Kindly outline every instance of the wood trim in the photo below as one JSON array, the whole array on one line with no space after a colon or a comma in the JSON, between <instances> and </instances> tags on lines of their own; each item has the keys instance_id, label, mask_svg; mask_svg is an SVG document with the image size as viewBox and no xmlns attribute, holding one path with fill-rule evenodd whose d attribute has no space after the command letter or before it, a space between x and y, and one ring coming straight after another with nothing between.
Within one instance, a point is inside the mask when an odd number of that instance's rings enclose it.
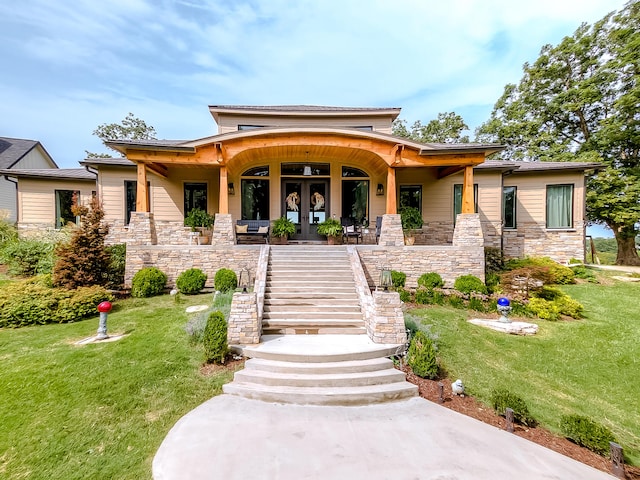
<instances>
[{"instance_id":1,"label":"wood trim","mask_svg":"<svg viewBox=\"0 0 640 480\"><path fill-rule=\"evenodd\" d=\"M389 167L387 173L387 181L386 204L386 214L397 214L397 204L396 181L396 173L394 168Z\"/></svg>"},{"instance_id":2,"label":"wood trim","mask_svg":"<svg viewBox=\"0 0 640 480\"><path fill-rule=\"evenodd\" d=\"M137 173L136 212L149 212L148 192L147 181L147 174L146 165L140 162L137 166Z\"/></svg>"},{"instance_id":3,"label":"wood trim","mask_svg":"<svg viewBox=\"0 0 640 480\"><path fill-rule=\"evenodd\" d=\"M226 166L221 166L219 174L220 181L219 190L219 204L218 213L223 214L228 214L229 212L228 184L228 174Z\"/></svg>"},{"instance_id":4,"label":"wood trim","mask_svg":"<svg viewBox=\"0 0 640 480\"><path fill-rule=\"evenodd\" d=\"M462 197L462 209L461 213L465 214L474 213L474 192L473 183L474 185L473 176L473 166L464 166L464 179Z\"/></svg>"},{"instance_id":5,"label":"wood trim","mask_svg":"<svg viewBox=\"0 0 640 480\"><path fill-rule=\"evenodd\" d=\"M457 173L465 168L464 166L449 166L451 167L446 167L438 168L437 173L437 179L442 179L450 175Z\"/></svg>"}]
</instances>

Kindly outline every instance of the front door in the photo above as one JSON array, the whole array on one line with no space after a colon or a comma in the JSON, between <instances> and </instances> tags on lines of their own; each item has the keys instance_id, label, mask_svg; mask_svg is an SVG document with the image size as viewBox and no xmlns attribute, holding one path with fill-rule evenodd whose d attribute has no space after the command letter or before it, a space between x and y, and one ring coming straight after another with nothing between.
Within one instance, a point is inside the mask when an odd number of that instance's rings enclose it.
<instances>
[{"instance_id":1,"label":"front door","mask_svg":"<svg viewBox=\"0 0 640 480\"><path fill-rule=\"evenodd\" d=\"M321 240L325 238L317 234L317 225L326 219L329 205L328 204L329 180L315 179L292 179L283 181L283 210L285 214L296 226L296 234L291 238L294 240Z\"/></svg>"}]
</instances>

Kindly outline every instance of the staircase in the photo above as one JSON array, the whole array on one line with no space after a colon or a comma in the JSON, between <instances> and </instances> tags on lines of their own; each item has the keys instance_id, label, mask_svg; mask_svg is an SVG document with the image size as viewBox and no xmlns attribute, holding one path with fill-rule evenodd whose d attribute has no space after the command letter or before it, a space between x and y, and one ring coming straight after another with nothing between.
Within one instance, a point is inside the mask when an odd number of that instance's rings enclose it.
<instances>
[{"instance_id":1,"label":"staircase","mask_svg":"<svg viewBox=\"0 0 640 480\"><path fill-rule=\"evenodd\" d=\"M345 247L309 246L272 246L268 269L263 314L263 333L260 345L243 347L243 355L251 358L245 362L245 368L235 373L233 382L223 386L224 393L270 402L315 405L365 405L409 398L417 395L417 386L406 382L405 374L394 368L393 363L388 357L396 354L404 346L373 343L367 336L351 266Z\"/></svg>"},{"instance_id":2,"label":"staircase","mask_svg":"<svg viewBox=\"0 0 640 480\"><path fill-rule=\"evenodd\" d=\"M272 247L267 276L262 327L264 335L275 334L366 334L365 328L349 258L345 247L335 246L304 246Z\"/></svg>"}]
</instances>

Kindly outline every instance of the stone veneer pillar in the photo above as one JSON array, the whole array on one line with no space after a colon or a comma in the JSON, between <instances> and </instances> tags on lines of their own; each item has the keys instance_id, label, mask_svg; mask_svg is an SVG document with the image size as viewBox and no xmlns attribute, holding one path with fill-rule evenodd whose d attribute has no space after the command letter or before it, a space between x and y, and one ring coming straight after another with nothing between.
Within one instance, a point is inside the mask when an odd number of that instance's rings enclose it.
<instances>
[{"instance_id":1,"label":"stone veneer pillar","mask_svg":"<svg viewBox=\"0 0 640 480\"><path fill-rule=\"evenodd\" d=\"M459 214L456 219L456 223L453 236L453 246L469 247L473 246L478 247L484 247L484 239L482 227L479 214L475 213L473 214Z\"/></svg>"},{"instance_id":2,"label":"stone veneer pillar","mask_svg":"<svg viewBox=\"0 0 640 480\"><path fill-rule=\"evenodd\" d=\"M255 292L244 293L236 292L233 296L229 318L227 339L229 345L238 345L259 344L261 335L261 325L258 318L257 303L257 296Z\"/></svg>"},{"instance_id":3,"label":"stone veneer pillar","mask_svg":"<svg viewBox=\"0 0 640 480\"><path fill-rule=\"evenodd\" d=\"M131 212L131 214L126 242L129 245L157 245L157 238L153 213L147 212Z\"/></svg>"},{"instance_id":4,"label":"stone veneer pillar","mask_svg":"<svg viewBox=\"0 0 640 480\"><path fill-rule=\"evenodd\" d=\"M236 242L235 231L231 214L225 214L217 213L215 216L215 220L211 245L235 245Z\"/></svg>"},{"instance_id":5,"label":"stone veneer pillar","mask_svg":"<svg viewBox=\"0 0 640 480\"><path fill-rule=\"evenodd\" d=\"M397 292L374 291L373 294L373 314L370 320L367 324L367 333L374 343L401 344L405 344L407 340L402 303Z\"/></svg>"},{"instance_id":6,"label":"stone veneer pillar","mask_svg":"<svg viewBox=\"0 0 640 480\"><path fill-rule=\"evenodd\" d=\"M404 236L401 221L401 216L398 214L384 214L382 220L380 236L378 244L382 246L404 246Z\"/></svg>"}]
</instances>

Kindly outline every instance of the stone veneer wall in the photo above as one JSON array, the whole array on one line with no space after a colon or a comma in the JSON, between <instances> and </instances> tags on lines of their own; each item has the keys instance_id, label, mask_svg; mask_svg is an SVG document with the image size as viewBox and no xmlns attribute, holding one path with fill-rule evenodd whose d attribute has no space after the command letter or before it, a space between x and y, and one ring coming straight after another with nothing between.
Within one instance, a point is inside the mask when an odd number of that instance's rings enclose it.
<instances>
[{"instance_id":1,"label":"stone veneer wall","mask_svg":"<svg viewBox=\"0 0 640 480\"><path fill-rule=\"evenodd\" d=\"M258 320L261 322L263 317L264 299L266 288L268 268L270 249L270 245L262 245L261 247L254 280L254 291L257 297L256 299L257 303Z\"/></svg>"},{"instance_id":2,"label":"stone veneer wall","mask_svg":"<svg viewBox=\"0 0 640 480\"><path fill-rule=\"evenodd\" d=\"M207 245L188 245L176 247L175 245L140 245L127 243L125 279L125 287L130 288L133 275L143 267L157 267L168 276L167 286L172 287L180 273L190 268L198 268L208 275L206 286L213 287L215 273L221 268L228 268L238 273L245 267L254 278L261 251L262 245L215 246Z\"/></svg>"},{"instance_id":3,"label":"stone veneer wall","mask_svg":"<svg viewBox=\"0 0 640 480\"><path fill-rule=\"evenodd\" d=\"M245 293L237 292L233 294L228 326L227 339L229 345L238 345L259 344L262 331L261 322L258 315L256 292Z\"/></svg>"},{"instance_id":4,"label":"stone veneer wall","mask_svg":"<svg viewBox=\"0 0 640 480\"><path fill-rule=\"evenodd\" d=\"M103 221L109 229L109 232L105 238L105 244L108 245L127 243L129 236L129 226L125 225L124 220L118 219L120 220L107 221Z\"/></svg>"},{"instance_id":5,"label":"stone veneer wall","mask_svg":"<svg viewBox=\"0 0 640 480\"><path fill-rule=\"evenodd\" d=\"M52 222L51 224L45 223L18 223L17 228L19 237L24 238L29 238L40 237L55 229L55 226Z\"/></svg>"},{"instance_id":6,"label":"stone veneer wall","mask_svg":"<svg viewBox=\"0 0 640 480\"><path fill-rule=\"evenodd\" d=\"M564 230L548 230L542 225L535 223L519 223L517 230L503 230L503 250L505 258L515 258L527 256L547 256L560 263L566 263L572 258L584 260L585 256L584 222L576 222L576 229Z\"/></svg>"},{"instance_id":7,"label":"stone veneer wall","mask_svg":"<svg viewBox=\"0 0 640 480\"><path fill-rule=\"evenodd\" d=\"M399 214L384 214L382 220L380 236L378 244L382 246L400 246L404 245L404 235L402 230L401 217Z\"/></svg>"},{"instance_id":8,"label":"stone veneer wall","mask_svg":"<svg viewBox=\"0 0 640 480\"><path fill-rule=\"evenodd\" d=\"M213 234L211 244L214 245L233 245L236 243L235 230L233 219L231 214L223 214L217 213L215 216L215 220Z\"/></svg>"},{"instance_id":9,"label":"stone veneer wall","mask_svg":"<svg viewBox=\"0 0 640 480\"><path fill-rule=\"evenodd\" d=\"M404 316L402 308L403 304L397 292L393 292L373 291L373 305L374 313L370 322L367 323L367 333L374 343L399 344L400 348L399 354L403 350L407 340L406 330L404 320Z\"/></svg>"}]
</instances>

